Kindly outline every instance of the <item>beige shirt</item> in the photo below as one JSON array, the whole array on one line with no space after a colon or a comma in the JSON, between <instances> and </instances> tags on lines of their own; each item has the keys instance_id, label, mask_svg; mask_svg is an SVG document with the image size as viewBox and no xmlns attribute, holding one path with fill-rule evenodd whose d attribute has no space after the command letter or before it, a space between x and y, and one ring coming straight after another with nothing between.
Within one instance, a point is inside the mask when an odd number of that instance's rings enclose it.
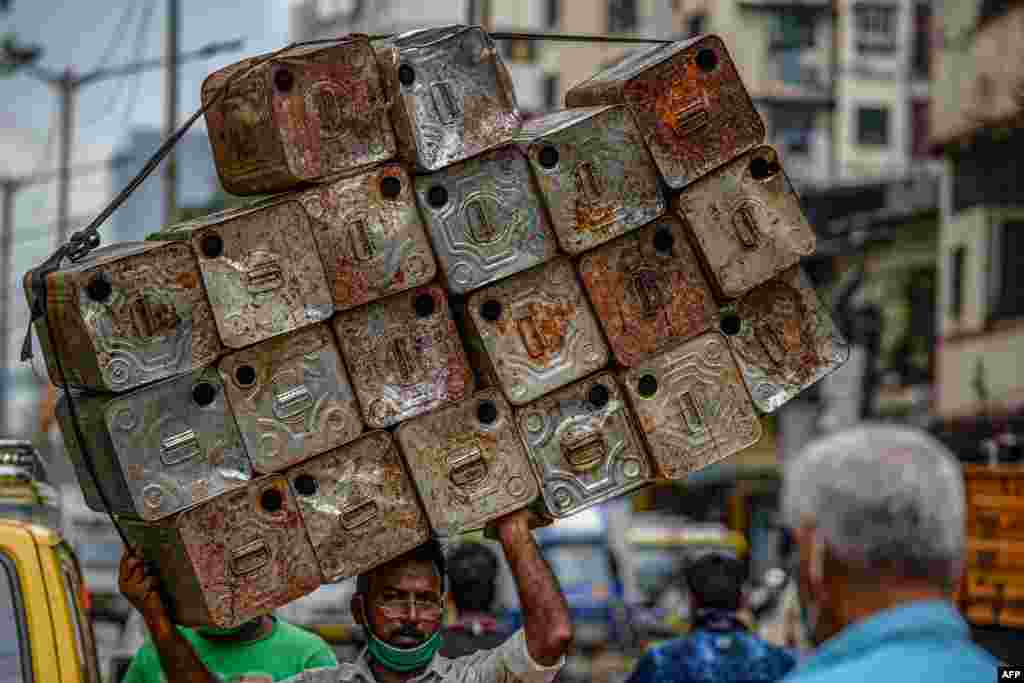
<instances>
[{"instance_id":1,"label":"beige shirt","mask_svg":"<svg viewBox=\"0 0 1024 683\"><path fill-rule=\"evenodd\" d=\"M411 683L550 683L565 663L564 655L554 666L546 667L534 661L527 649L524 630L520 629L503 643L492 650L482 650L467 656L451 659L437 655L424 673L413 679ZM369 664L367 651L365 649L354 662L343 663L337 668L306 671L300 679L302 683L377 683Z\"/></svg>"}]
</instances>

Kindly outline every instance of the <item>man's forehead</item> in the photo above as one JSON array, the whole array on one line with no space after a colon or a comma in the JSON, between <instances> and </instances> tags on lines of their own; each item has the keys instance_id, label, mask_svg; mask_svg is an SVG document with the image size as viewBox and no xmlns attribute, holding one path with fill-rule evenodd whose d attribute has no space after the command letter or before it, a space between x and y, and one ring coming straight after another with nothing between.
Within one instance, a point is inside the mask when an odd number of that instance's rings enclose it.
<instances>
[{"instance_id":1,"label":"man's forehead","mask_svg":"<svg viewBox=\"0 0 1024 683\"><path fill-rule=\"evenodd\" d=\"M399 588L413 590L440 590L441 580L436 566L433 562L416 560L389 563L378 568L372 573L372 587L378 590L385 588Z\"/></svg>"}]
</instances>

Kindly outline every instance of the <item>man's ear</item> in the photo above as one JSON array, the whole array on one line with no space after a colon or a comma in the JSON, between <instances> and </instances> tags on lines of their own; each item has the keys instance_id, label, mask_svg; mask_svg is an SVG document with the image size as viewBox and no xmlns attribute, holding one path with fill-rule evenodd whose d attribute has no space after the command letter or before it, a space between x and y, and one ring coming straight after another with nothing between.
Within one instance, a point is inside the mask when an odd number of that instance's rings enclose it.
<instances>
[{"instance_id":1,"label":"man's ear","mask_svg":"<svg viewBox=\"0 0 1024 683\"><path fill-rule=\"evenodd\" d=\"M350 608L354 621L361 626L366 626L365 619L365 603L364 596L360 593L354 593L350 600Z\"/></svg>"},{"instance_id":2,"label":"man's ear","mask_svg":"<svg viewBox=\"0 0 1024 683\"><path fill-rule=\"evenodd\" d=\"M800 561L800 578L812 598L820 598L820 594L824 589L824 579L825 545L817 528L813 523L808 522L801 525L795 534L798 545Z\"/></svg>"}]
</instances>

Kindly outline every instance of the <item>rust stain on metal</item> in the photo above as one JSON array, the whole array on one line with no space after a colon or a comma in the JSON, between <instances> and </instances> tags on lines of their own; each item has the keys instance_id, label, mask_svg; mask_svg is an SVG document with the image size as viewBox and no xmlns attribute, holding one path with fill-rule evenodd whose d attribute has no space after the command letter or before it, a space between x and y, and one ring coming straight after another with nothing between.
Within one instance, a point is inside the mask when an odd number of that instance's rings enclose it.
<instances>
[{"instance_id":1,"label":"rust stain on metal","mask_svg":"<svg viewBox=\"0 0 1024 683\"><path fill-rule=\"evenodd\" d=\"M327 325L320 324L286 335L281 335L225 357L218 365L230 403L255 469L263 473L277 471L357 438L363 429L359 408L333 334Z\"/></svg>"},{"instance_id":2,"label":"rust stain on metal","mask_svg":"<svg viewBox=\"0 0 1024 683\"><path fill-rule=\"evenodd\" d=\"M399 164L387 164L366 172L334 181L303 193L300 200L311 220L313 233L337 310L345 310L427 283L435 277L437 267L415 199L410 174Z\"/></svg>"},{"instance_id":3,"label":"rust stain on metal","mask_svg":"<svg viewBox=\"0 0 1024 683\"><path fill-rule=\"evenodd\" d=\"M628 106L665 181L673 189L680 189L707 173L762 143L765 137L765 128L721 39L710 35L637 52L571 89L565 97L568 107L578 107L605 104L624 104Z\"/></svg>"},{"instance_id":4,"label":"rust stain on metal","mask_svg":"<svg viewBox=\"0 0 1024 683\"><path fill-rule=\"evenodd\" d=\"M146 243L124 243L97 250L89 258L47 276L47 316L35 322L50 377L61 383L47 329L52 330L70 386L111 391L125 391L207 365L223 351L214 322L214 315L198 276L199 264L186 244L152 242ZM33 294L28 280L32 271L26 275L25 289L31 309Z\"/></svg>"},{"instance_id":5,"label":"rust stain on metal","mask_svg":"<svg viewBox=\"0 0 1024 683\"><path fill-rule=\"evenodd\" d=\"M811 283L799 267L794 267L767 283L753 290L733 305L721 310L722 325L755 405L762 412L770 413L847 361L849 347L825 307L821 305Z\"/></svg>"},{"instance_id":6,"label":"rust stain on metal","mask_svg":"<svg viewBox=\"0 0 1024 683\"><path fill-rule=\"evenodd\" d=\"M651 482L653 471L639 436L636 432L623 393L614 376L606 372L558 390L516 411L516 421L531 460L541 480L543 499L548 514L556 519L570 516L592 506L634 490Z\"/></svg>"},{"instance_id":7,"label":"rust stain on metal","mask_svg":"<svg viewBox=\"0 0 1024 683\"><path fill-rule=\"evenodd\" d=\"M292 189L297 185L389 160L396 154L396 143L387 116L388 105L373 51L366 36L352 36L326 46L299 48L254 67L263 56L246 59L212 74L203 84L202 95L204 104L233 76L234 80L225 96L205 112L211 145L220 180L227 191L239 195L263 194Z\"/></svg>"},{"instance_id":8,"label":"rust stain on metal","mask_svg":"<svg viewBox=\"0 0 1024 683\"><path fill-rule=\"evenodd\" d=\"M502 391L513 405L523 405L546 393L579 379L607 364L610 354L592 310L575 275L571 262L564 257L542 266L514 276L474 293L468 300L468 310L473 332Z\"/></svg>"},{"instance_id":9,"label":"rust stain on metal","mask_svg":"<svg viewBox=\"0 0 1024 683\"><path fill-rule=\"evenodd\" d=\"M660 476L670 479L678 479L753 445L759 440L762 434L761 425L726 341L720 334L712 332L703 335L650 359L640 366L622 374L621 378Z\"/></svg>"},{"instance_id":10,"label":"rust stain on metal","mask_svg":"<svg viewBox=\"0 0 1024 683\"><path fill-rule=\"evenodd\" d=\"M675 209L687 222L708 264L717 290L726 298L737 298L747 291L799 263L800 258L814 254L816 237L802 210L800 202L779 162L777 151L766 145L756 149L694 183L675 198Z\"/></svg>"},{"instance_id":11,"label":"rust stain on metal","mask_svg":"<svg viewBox=\"0 0 1024 683\"><path fill-rule=\"evenodd\" d=\"M333 582L358 575L399 556L425 542L430 532L426 516L419 503L414 487L392 438L387 432L379 431L368 434L356 441L323 454L288 471L287 475L326 581Z\"/></svg>"},{"instance_id":12,"label":"rust stain on metal","mask_svg":"<svg viewBox=\"0 0 1024 683\"><path fill-rule=\"evenodd\" d=\"M451 316L444 291L437 285L418 288L336 315L333 324L366 423L373 428L383 428L467 397L473 391L473 375Z\"/></svg>"},{"instance_id":13,"label":"rust stain on metal","mask_svg":"<svg viewBox=\"0 0 1024 683\"><path fill-rule=\"evenodd\" d=\"M667 215L636 232L616 240L584 255L579 262L580 275L617 361L632 368L644 359L710 329L718 309L680 221Z\"/></svg>"},{"instance_id":14,"label":"rust stain on metal","mask_svg":"<svg viewBox=\"0 0 1024 683\"><path fill-rule=\"evenodd\" d=\"M434 532L442 536L451 536L482 528L490 521L528 505L538 497L538 485L517 432L511 409L497 389L487 389L460 403L404 423L397 428L395 436L409 469Z\"/></svg>"}]
</instances>

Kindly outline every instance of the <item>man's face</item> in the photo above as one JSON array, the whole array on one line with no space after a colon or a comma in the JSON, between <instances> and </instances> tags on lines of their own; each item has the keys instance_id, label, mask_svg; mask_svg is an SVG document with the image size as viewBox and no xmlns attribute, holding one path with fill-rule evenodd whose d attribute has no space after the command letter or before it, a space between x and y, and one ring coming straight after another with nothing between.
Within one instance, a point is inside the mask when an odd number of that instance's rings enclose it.
<instances>
[{"instance_id":1,"label":"man's face","mask_svg":"<svg viewBox=\"0 0 1024 683\"><path fill-rule=\"evenodd\" d=\"M433 562L414 562L386 564L373 572L370 582L369 594L363 598L366 617L375 636L389 645L400 648L411 648L422 644L440 629L443 612L441 579ZM352 600L362 599L357 595ZM358 614L358 610L354 607L353 612Z\"/></svg>"}]
</instances>

